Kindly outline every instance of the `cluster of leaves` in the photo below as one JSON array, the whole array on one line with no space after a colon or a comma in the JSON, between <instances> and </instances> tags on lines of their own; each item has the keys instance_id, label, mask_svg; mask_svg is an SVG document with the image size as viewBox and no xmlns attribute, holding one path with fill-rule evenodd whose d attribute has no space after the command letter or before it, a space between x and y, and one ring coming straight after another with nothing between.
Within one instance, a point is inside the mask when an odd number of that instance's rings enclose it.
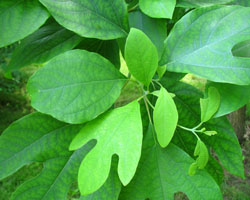
<instances>
[{"instance_id":1,"label":"cluster of leaves","mask_svg":"<svg viewBox=\"0 0 250 200\"><path fill-rule=\"evenodd\" d=\"M250 61L249 57L250 29L250 4L243 0L174 0L66 0L18 0L14 1L2 0L0 4L0 48L21 40L14 52L11 60L6 69L6 74L32 63L45 64L28 80L27 89L33 106L38 112L26 116L15 122L6 129L0 138L0 180L14 173L24 165L34 162L45 163L42 172L35 178L22 184L13 194L11 199L65 199L70 186L77 180L81 195L80 200L97 199L155 200L173 199L175 193L181 191L191 199L223 199L219 186L223 178L222 166L234 175L244 177L241 149L234 132L225 116L245 104L250 98ZM186 72L208 79L205 94L192 86L180 81ZM124 56L129 73L126 77L120 69L120 53Z\"/></svg>"}]
</instances>

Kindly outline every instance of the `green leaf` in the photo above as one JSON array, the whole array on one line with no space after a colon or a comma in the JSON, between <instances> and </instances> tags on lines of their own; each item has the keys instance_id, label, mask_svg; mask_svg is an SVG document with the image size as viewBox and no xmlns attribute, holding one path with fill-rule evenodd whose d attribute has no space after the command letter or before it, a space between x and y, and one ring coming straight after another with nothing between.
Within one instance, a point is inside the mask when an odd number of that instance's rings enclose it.
<instances>
[{"instance_id":1,"label":"green leaf","mask_svg":"<svg viewBox=\"0 0 250 200\"><path fill-rule=\"evenodd\" d=\"M233 0L178 0L177 6L180 7L189 8L206 7L214 5L225 4L226 4L232 1Z\"/></svg>"},{"instance_id":2,"label":"green leaf","mask_svg":"<svg viewBox=\"0 0 250 200\"><path fill-rule=\"evenodd\" d=\"M84 159L79 169L78 180L79 188L82 195L90 194L100 188L106 180L110 169L111 157L115 154L119 156L118 173L120 179L123 185L127 185L134 175L138 164L141 153L142 137L142 125L140 113L140 107L136 100L128 105L110 111L104 114L92 121L82 128L78 135L74 138L70 146L71 151L72 150L78 149L89 141L94 139L97 140L97 144L89 154ZM90 176L91 173L94 176Z\"/></svg>"},{"instance_id":3,"label":"green leaf","mask_svg":"<svg viewBox=\"0 0 250 200\"><path fill-rule=\"evenodd\" d=\"M198 156L197 160L196 158L197 167L200 169L206 168L205 167L207 163L209 158L208 151L205 144L200 140L198 140L195 148L194 156Z\"/></svg>"},{"instance_id":4,"label":"green leaf","mask_svg":"<svg viewBox=\"0 0 250 200\"><path fill-rule=\"evenodd\" d=\"M213 130L217 132L218 134L208 138L205 140L206 135L202 140L206 142L208 145L212 147L219 159L221 163L224 167L226 169L231 173L240 177L244 178L244 173L243 160L242 151L235 133L233 129L231 124L228 121L226 117L222 117L220 118L212 119L205 125L208 130Z\"/></svg>"},{"instance_id":5,"label":"green leaf","mask_svg":"<svg viewBox=\"0 0 250 200\"><path fill-rule=\"evenodd\" d=\"M128 28L128 18L127 14L126 5L123 0L115 0L117 1L109 0L70 0L62 2L61 0L40 0L41 3L50 11L51 15L55 18L58 23L62 25L66 28L84 37L92 38L96 38L106 40L119 38L127 36Z\"/></svg>"},{"instance_id":6,"label":"green leaf","mask_svg":"<svg viewBox=\"0 0 250 200\"><path fill-rule=\"evenodd\" d=\"M139 5L141 10L147 15L154 18L172 18L176 3L176 0L139 0Z\"/></svg>"},{"instance_id":7,"label":"green leaf","mask_svg":"<svg viewBox=\"0 0 250 200\"><path fill-rule=\"evenodd\" d=\"M117 69L120 69L120 55L119 48L118 44L116 40L101 40L89 38L84 38L84 40L75 48L78 49L83 49L91 52L95 52L101 55L105 58L109 60Z\"/></svg>"},{"instance_id":8,"label":"green leaf","mask_svg":"<svg viewBox=\"0 0 250 200\"><path fill-rule=\"evenodd\" d=\"M165 50L159 65L167 64L167 70L174 72L191 73L216 82L224 82L242 85L250 85L250 66L250 59L235 57L232 56L231 50L235 44L250 39L250 20L244 20L250 18L250 8L235 6L226 6L220 7L209 7L197 9L190 12L177 22L172 30L165 43ZM232 24L232 21L237 22Z\"/></svg>"},{"instance_id":9,"label":"green leaf","mask_svg":"<svg viewBox=\"0 0 250 200\"><path fill-rule=\"evenodd\" d=\"M212 82L208 83L207 87L214 87L219 91L220 95L221 103L219 108L217 112L214 117L219 117L225 115L234 111L240 108L246 104L249 101L250 97L250 86L241 86L229 84L221 83L215 83Z\"/></svg>"},{"instance_id":10,"label":"green leaf","mask_svg":"<svg viewBox=\"0 0 250 200\"><path fill-rule=\"evenodd\" d=\"M247 7L250 7L250 1L248 0L235 0L231 3L229 3L235 5L239 5Z\"/></svg>"},{"instance_id":11,"label":"green leaf","mask_svg":"<svg viewBox=\"0 0 250 200\"><path fill-rule=\"evenodd\" d=\"M23 166L35 162L44 162L44 168L40 175L20 186L14 194L13 193L12 199L24 200L29 199L42 199L46 200L61 199L66 199L68 190L77 177L77 168L78 170L82 158L94 144L89 144L75 152L68 151L68 147L73 138L80 129L82 127L78 125L69 125L59 121L49 116L39 113L33 113L22 118L12 124L5 130L0 138L0 180L8 176L15 172Z\"/></svg>"},{"instance_id":12,"label":"green leaf","mask_svg":"<svg viewBox=\"0 0 250 200\"><path fill-rule=\"evenodd\" d=\"M129 70L132 75L141 82L147 86L149 86L150 83L157 69L158 65L158 56L156 47L154 45L148 37L141 31L137 29L133 28L131 28L129 35L126 42L125 51L125 59Z\"/></svg>"},{"instance_id":13,"label":"green leaf","mask_svg":"<svg viewBox=\"0 0 250 200\"><path fill-rule=\"evenodd\" d=\"M49 16L48 12L43 8L37 0L1 0L0 5L0 36L1 34L0 41L0 48L6 46L24 38L38 29L41 25L45 23Z\"/></svg>"},{"instance_id":14,"label":"green leaf","mask_svg":"<svg viewBox=\"0 0 250 200\"><path fill-rule=\"evenodd\" d=\"M208 90L208 98L204 99L200 99L201 113L201 122L205 122L211 119L213 116L218 110L220 106L220 94L216 88L214 87L209 87Z\"/></svg>"},{"instance_id":15,"label":"green leaf","mask_svg":"<svg viewBox=\"0 0 250 200\"><path fill-rule=\"evenodd\" d=\"M246 40L246 41L241 42L237 44L232 48L232 52L233 56L240 57L245 57L250 58L250 40Z\"/></svg>"},{"instance_id":16,"label":"green leaf","mask_svg":"<svg viewBox=\"0 0 250 200\"><path fill-rule=\"evenodd\" d=\"M58 119L70 123L81 123L92 120L105 111L112 105L119 96L123 85L126 79L110 62L99 55L95 53L91 53L83 50L71 50L56 57L51 60L43 67L36 72L30 79L27 86L28 91L31 97L31 103L34 108L43 113L49 114Z\"/></svg>"},{"instance_id":17,"label":"green leaf","mask_svg":"<svg viewBox=\"0 0 250 200\"><path fill-rule=\"evenodd\" d=\"M209 136L212 136L217 134L217 132L215 131L204 131L203 133Z\"/></svg>"},{"instance_id":18,"label":"green leaf","mask_svg":"<svg viewBox=\"0 0 250 200\"><path fill-rule=\"evenodd\" d=\"M117 200L119 196L121 190L121 186L122 186L117 173L117 162L113 162L117 160L115 159L112 163L110 173L108 178L105 183L100 189L93 193L86 196L81 196L80 200L107 200Z\"/></svg>"},{"instance_id":19,"label":"green leaf","mask_svg":"<svg viewBox=\"0 0 250 200\"><path fill-rule=\"evenodd\" d=\"M130 27L132 27L138 29L139 29L145 33L151 40L157 49L158 53L158 58L159 60L161 56L164 48L164 40L166 39L167 35L167 25L166 20L162 19L159 19L151 18L141 12L141 11L137 10L139 11L130 12L129 15L129 21Z\"/></svg>"},{"instance_id":20,"label":"green leaf","mask_svg":"<svg viewBox=\"0 0 250 200\"><path fill-rule=\"evenodd\" d=\"M244 171L242 159L242 151L235 133L231 125L225 116L220 118L216 118L211 120L205 124L206 129L215 131L219 133L211 137L202 134L200 136L203 142L215 151L218 157L221 164L231 173L238 176L244 177ZM174 92L176 96L174 99L178 110L179 118L179 124L183 126L189 127L193 127L200 123L200 117L199 100L203 94L200 91L190 85L183 83L179 82L179 83L172 87L167 89L171 92ZM183 144L185 150L189 148L190 145L195 147L194 140L194 136L190 136L187 131L182 131L178 129L177 133L173 139L174 144L177 139L180 141L178 142Z\"/></svg>"},{"instance_id":21,"label":"green leaf","mask_svg":"<svg viewBox=\"0 0 250 200\"><path fill-rule=\"evenodd\" d=\"M196 200L205 199L215 199L217 200L222 199L220 189L211 176L204 170L200 170L193 176L188 176L188 169L193 160L190 156L186 154L183 150L170 143L166 149L162 149L159 145L155 144L152 135L152 128L150 128L143 142L143 147L142 156L135 176L129 185L123 189L119 199L124 200L140 200L144 199L157 200L165 200L174 199L174 193L181 191L187 195L189 199Z\"/></svg>"},{"instance_id":22,"label":"green leaf","mask_svg":"<svg viewBox=\"0 0 250 200\"><path fill-rule=\"evenodd\" d=\"M11 60L7 68L8 72L9 71L23 67L33 63L40 64L44 63L54 57L66 51L74 48L82 39L81 37L72 32L65 29L56 23L52 22L47 24L22 41L20 45L15 49L12 55Z\"/></svg>"},{"instance_id":23,"label":"green leaf","mask_svg":"<svg viewBox=\"0 0 250 200\"><path fill-rule=\"evenodd\" d=\"M174 134L177 125L178 119L178 112L174 102L171 96L167 91L166 89L162 88L161 87L159 96L156 102L155 107L153 114L153 118L155 130L157 135L157 138L159 143L162 147L166 147L170 142Z\"/></svg>"}]
</instances>

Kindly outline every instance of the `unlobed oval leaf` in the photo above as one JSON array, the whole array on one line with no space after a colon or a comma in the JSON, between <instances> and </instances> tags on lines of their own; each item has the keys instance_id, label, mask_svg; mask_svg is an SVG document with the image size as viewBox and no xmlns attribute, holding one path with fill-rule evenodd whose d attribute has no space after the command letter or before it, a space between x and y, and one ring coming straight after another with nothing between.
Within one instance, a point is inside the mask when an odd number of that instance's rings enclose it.
<instances>
[{"instance_id":1,"label":"unlobed oval leaf","mask_svg":"<svg viewBox=\"0 0 250 200\"><path fill-rule=\"evenodd\" d=\"M53 17L62 25L68 29L73 31L84 37L95 38L107 40L110 39L114 39L124 37L127 35L128 27L128 18L127 14L126 5L123 0L84 0L70 0L66 1L56 0L39 0L50 12Z\"/></svg>"},{"instance_id":2,"label":"unlobed oval leaf","mask_svg":"<svg viewBox=\"0 0 250 200\"><path fill-rule=\"evenodd\" d=\"M142 31L149 37L157 49L158 53L158 58L159 60L161 56L164 48L164 40L166 39L167 35L167 25L166 20L162 19L158 19L149 17L143 13L139 10L135 10L137 11L130 12L129 15L129 22L131 29L132 27Z\"/></svg>"},{"instance_id":3,"label":"unlobed oval leaf","mask_svg":"<svg viewBox=\"0 0 250 200\"><path fill-rule=\"evenodd\" d=\"M201 113L201 122L205 122L211 119L215 114L218 110L220 106L220 94L216 88L214 87L209 87L208 92L208 98L204 99L200 99Z\"/></svg>"},{"instance_id":4,"label":"unlobed oval leaf","mask_svg":"<svg viewBox=\"0 0 250 200\"><path fill-rule=\"evenodd\" d=\"M215 87L218 91L220 94L220 106L214 117L220 117L230 113L240 108L249 102L250 96L250 86L242 86L224 83L219 83L209 82L207 85L207 87Z\"/></svg>"},{"instance_id":5,"label":"unlobed oval leaf","mask_svg":"<svg viewBox=\"0 0 250 200\"><path fill-rule=\"evenodd\" d=\"M139 5L141 10L146 14L151 17L156 18L172 18L176 3L176 0L139 0Z\"/></svg>"},{"instance_id":6,"label":"unlobed oval leaf","mask_svg":"<svg viewBox=\"0 0 250 200\"><path fill-rule=\"evenodd\" d=\"M0 48L6 46L24 38L38 29L48 19L49 15L45 8L43 8L41 4L36 0L1 0L0 3Z\"/></svg>"},{"instance_id":7,"label":"unlobed oval leaf","mask_svg":"<svg viewBox=\"0 0 250 200\"><path fill-rule=\"evenodd\" d=\"M92 53L82 50L71 50L56 57L51 60L43 67L36 72L30 79L27 86L28 91L31 97L31 103L34 108L43 113L49 114L62 121L76 124L85 122L93 119L108 109L115 101L119 96L123 85L126 80L124 76L107 60L96 53Z\"/></svg>"},{"instance_id":8,"label":"unlobed oval leaf","mask_svg":"<svg viewBox=\"0 0 250 200\"><path fill-rule=\"evenodd\" d=\"M159 143L162 147L166 147L170 142L174 134L177 125L178 119L178 112L174 102L171 96L167 91L166 89L162 88L161 87L159 96L156 102L155 108L153 113L153 117L154 125L157 137Z\"/></svg>"},{"instance_id":9,"label":"unlobed oval leaf","mask_svg":"<svg viewBox=\"0 0 250 200\"><path fill-rule=\"evenodd\" d=\"M148 37L140 30L133 28L131 28L129 35L126 42L125 51L125 59L129 70L132 75L138 80L144 84L144 85L149 86L150 83L157 69L158 65L158 56L156 47L154 45Z\"/></svg>"},{"instance_id":10,"label":"unlobed oval leaf","mask_svg":"<svg viewBox=\"0 0 250 200\"><path fill-rule=\"evenodd\" d=\"M236 57L232 56L231 49L240 42L245 41L250 39L250 20L244 20L250 18L250 8L235 6L216 6L197 9L190 12L177 22L168 37L165 43L165 50L159 65L167 64L167 70L175 72L190 73L203 77L215 82L223 82L241 85L250 85L250 59ZM233 20L235 23L231 24Z\"/></svg>"},{"instance_id":11,"label":"unlobed oval leaf","mask_svg":"<svg viewBox=\"0 0 250 200\"><path fill-rule=\"evenodd\" d=\"M70 146L71 151L72 150L78 149L92 139L97 139L97 144L93 149L83 160L79 169L78 180L79 188L82 195L86 195L96 191L97 189L101 187L106 180L110 169L112 155L116 154L119 156L118 173L120 179L123 185L127 185L131 180L135 173L141 153L142 137L142 123L140 113L140 105L135 101L125 106L110 111L100 116L83 127L77 136L73 140Z\"/></svg>"}]
</instances>

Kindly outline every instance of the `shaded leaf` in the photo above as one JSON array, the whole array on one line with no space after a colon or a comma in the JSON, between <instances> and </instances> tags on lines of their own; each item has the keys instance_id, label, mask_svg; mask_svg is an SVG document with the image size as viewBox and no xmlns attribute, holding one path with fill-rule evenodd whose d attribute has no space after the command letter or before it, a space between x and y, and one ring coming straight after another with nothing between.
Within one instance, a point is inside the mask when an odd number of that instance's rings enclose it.
<instances>
[{"instance_id":1,"label":"shaded leaf","mask_svg":"<svg viewBox=\"0 0 250 200\"><path fill-rule=\"evenodd\" d=\"M8 72L9 71L23 67L33 63L40 64L44 63L54 57L60 54L65 52L65 51L73 49L82 39L81 37L72 32L67 30L56 23L52 22L44 26L23 40L22 40L20 45L15 49L12 55L11 60L7 68Z\"/></svg>"},{"instance_id":2,"label":"shaded leaf","mask_svg":"<svg viewBox=\"0 0 250 200\"><path fill-rule=\"evenodd\" d=\"M29 93L31 97L31 103L34 108L43 113L49 114L58 119L70 123L82 123L93 119L108 109L115 101L119 96L123 85L126 80L124 76L107 60L95 53L91 53L83 50L71 50L56 57L49 61L44 67L39 69L29 80L27 87Z\"/></svg>"},{"instance_id":3,"label":"shaded leaf","mask_svg":"<svg viewBox=\"0 0 250 200\"><path fill-rule=\"evenodd\" d=\"M36 177L20 186L15 193L13 193L12 199L18 199L22 200L31 199L66 199L68 190L77 177L77 168L78 170L82 158L89 150L93 145L89 144L75 152L68 151L68 147L72 139L81 128L79 125L69 125L52 118L50 116L39 113L33 113L22 118L12 124L5 130L0 138L0 177L1 179L10 175L25 165L34 162L44 162L44 168L39 176Z\"/></svg>"},{"instance_id":4,"label":"shaded leaf","mask_svg":"<svg viewBox=\"0 0 250 200\"><path fill-rule=\"evenodd\" d=\"M175 72L190 73L203 77L216 82L223 82L232 83L240 85L246 85L250 84L250 59L235 57L232 56L231 50L235 44L250 39L250 20L244 20L250 18L250 8L235 6L226 6L220 7L209 7L197 9L190 12L177 22L172 30L165 43L165 49L160 64L161 65L167 64L167 70ZM232 21L237 22L232 24Z\"/></svg>"},{"instance_id":5,"label":"shaded leaf","mask_svg":"<svg viewBox=\"0 0 250 200\"><path fill-rule=\"evenodd\" d=\"M178 114L177 109L173 100L171 96L167 91L166 89L162 88L161 88L159 96L156 102L155 107L153 114L153 117L154 125L157 137L159 143L162 147L166 147L170 142L174 134L177 125L178 119Z\"/></svg>"},{"instance_id":6,"label":"shaded leaf","mask_svg":"<svg viewBox=\"0 0 250 200\"><path fill-rule=\"evenodd\" d=\"M232 49L232 54L237 57L245 57L250 58L250 40L246 40L246 41L241 42L235 45Z\"/></svg>"},{"instance_id":7,"label":"shaded leaf","mask_svg":"<svg viewBox=\"0 0 250 200\"><path fill-rule=\"evenodd\" d=\"M147 86L149 86L150 83L157 69L158 65L158 56L156 47L154 45L148 37L141 31L137 29L133 28L131 28L129 35L126 42L125 51L125 59L129 70L132 75L138 80Z\"/></svg>"},{"instance_id":8,"label":"shaded leaf","mask_svg":"<svg viewBox=\"0 0 250 200\"><path fill-rule=\"evenodd\" d=\"M110 111L102 115L96 119L90 122L84 127L81 130L77 136L73 140L70 146L71 151L72 150L78 149L89 141L94 139L97 140L97 144L93 149L83 160L79 170L78 178L79 188L82 195L86 195L94 192L101 187L106 180L110 169L112 155L115 154L119 156L118 173L120 179L123 185L127 185L134 176L141 153L142 137L142 125L140 113L140 107L136 100L128 105ZM91 173L94 176L90 176Z\"/></svg>"},{"instance_id":9,"label":"shaded leaf","mask_svg":"<svg viewBox=\"0 0 250 200\"><path fill-rule=\"evenodd\" d=\"M152 129L150 128L143 142L143 147L142 156L135 176L130 184L123 189L119 199L124 200L143 200L147 199L154 200L165 200L174 199L174 193L180 191L186 194L188 198L193 200L208 199L222 199L220 189L211 176L204 170L199 170L195 176L188 176L188 170L190 165L193 161L193 159L181 149L171 143L166 149L162 149L159 145L155 144L152 135Z\"/></svg>"},{"instance_id":10,"label":"shaded leaf","mask_svg":"<svg viewBox=\"0 0 250 200\"><path fill-rule=\"evenodd\" d=\"M105 40L114 39L127 36L128 28L128 20L126 6L125 2L122 0L115 0L117 1L109 0L70 0L66 1L56 0L40 0L41 3L49 10L51 14L56 20L60 24L66 28L84 37L92 38L96 38Z\"/></svg>"},{"instance_id":11,"label":"shaded leaf","mask_svg":"<svg viewBox=\"0 0 250 200\"><path fill-rule=\"evenodd\" d=\"M24 38L38 29L42 25L43 25L49 16L48 12L43 8L37 0L1 0L0 5L0 36L1 34L0 41L0 48L6 46Z\"/></svg>"}]
</instances>

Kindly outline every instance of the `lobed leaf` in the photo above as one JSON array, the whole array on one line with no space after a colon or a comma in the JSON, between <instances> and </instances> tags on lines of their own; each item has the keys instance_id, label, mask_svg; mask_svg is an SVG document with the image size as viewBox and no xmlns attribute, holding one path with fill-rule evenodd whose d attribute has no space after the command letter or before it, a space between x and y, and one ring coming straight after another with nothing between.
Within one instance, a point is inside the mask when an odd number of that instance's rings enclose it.
<instances>
[{"instance_id":1,"label":"lobed leaf","mask_svg":"<svg viewBox=\"0 0 250 200\"><path fill-rule=\"evenodd\" d=\"M125 2L122 0L104 0L69 0L65 1L57 0L39 0L49 11L59 24L70 30L75 32L80 35L84 37L101 39L106 40L119 38L127 36L128 28L128 20L126 6Z\"/></svg>"},{"instance_id":2,"label":"lobed leaf","mask_svg":"<svg viewBox=\"0 0 250 200\"><path fill-rule=\"evenodd\" d=\"M42 25L43 25L48 18L49 14L41 5L37 0L1 0L0 5L0 36L1 34L0 41L0 48L6 46L24 38L32 33L38 29Z\"/></svg>"},{"instance_id":3,"label":"lobed leaf","mask_svg":"<svg viewBox=\"0 0 250 200\"><path fill-rule=\"evenodd\" d=\"M190 12L177 22L172 30L165 43L165 50L159 65L167 64L167 70L174 72L191 73L208 79L215 82L223 82L241 85L246 85L250 84L250 59L236 57L232 56L231 49L240 42L250 39L250 21L245 19L250 18L250 8L235 6L220 6L215 7L209 7L197 9ZM238 22L232 24L232 21Z\"/></svg>"},{"instance_id":4,"label":"lobed leaf","mask_svg":"<svg viewBox=\"0 0 250 200\"><path fill-rule=\"evenodd\" d=\"M92 121L82 128L78 135L74 138L70 146L70 150L78 149L89 141L94 139L97 140L97 144L93 149L83 160L79 169L78 180L79 188L83 196L94 192L103 185L107 178L110 169L111 159L114 154L119 155L118 174L123 185L127 185L135 174L141 153L142 137L142 123L140 113L140 107L136 100L128 105L110 111L104 114Z\"/></svg>"},{"instance_id":5,"label":"lobed leaf","mask_svg":"<svg viewBox=\"0 0 250 200\"><path fill-rule=\"evenodd\" d=\"M31 103L34 108L43 113L49 114L58 119L70 123L77 124L92 120L105 111L112 105L119 96L122 88L126 80L124 76L107 60L95 53L91 53L83 50L71 50L56 57L49 61L44 67L39 69L29 80L27 87L29 93L31 97Z\"/></svg>"}]
</instances>

